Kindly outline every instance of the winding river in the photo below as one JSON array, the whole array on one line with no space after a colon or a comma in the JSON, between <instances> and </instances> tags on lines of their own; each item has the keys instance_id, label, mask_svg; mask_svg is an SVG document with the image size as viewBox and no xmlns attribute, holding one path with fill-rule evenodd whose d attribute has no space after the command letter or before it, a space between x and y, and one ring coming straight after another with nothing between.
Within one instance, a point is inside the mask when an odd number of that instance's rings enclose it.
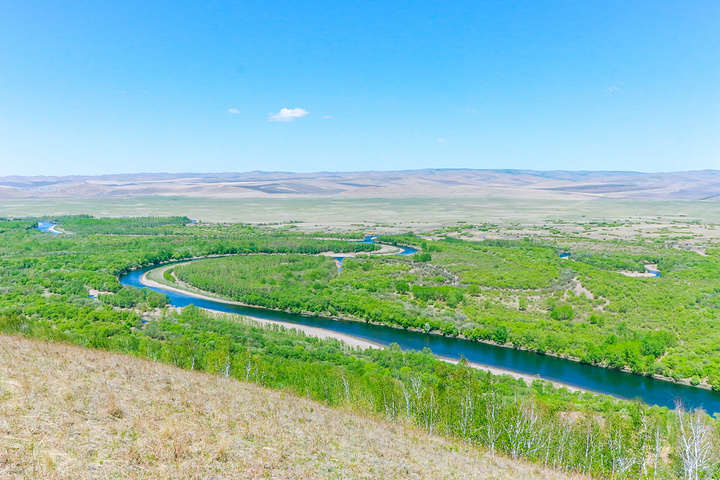
<instances>
[{"instance_id":1,"label":"winding river","mask_svg":"<svg viewBox=\"0 0 720 480\"><path fill-rule=\"evenodd\" d=\"M154 265L130 272L120 277L121 284L141 288L149 288L169 296L171 305L178 307L192 305L216 311L248 316L291 324L311 326L347 335L385 346L395 342L404 350L421 350L428 347L436 355L451 359L460 359L462 354L471 362L533 376L585 390L609 395L623 399L639 398L646 403L674 408L675 399L681 399L688 408L703 407L709 414L720 413L720 393L584 364L550 356L457 338L419 332L349 320L339 320L318 316L310 316L272 310L256 307L234 305L208 299L197 298L190 295L154 286L149 287L142 283L141 278L147 271L164 266ZM55 234L52 222L39 222L38 229ZM417 253L413 248L404 248L397 256ZM366 237L363 242L373 243L376 237Z\"/></svg>"},{"instance_id":2,"label":"winding river","mask_svg":"<svg viewBox=\"0 0 720 480\"><path fill-rule=\"evenodd\" d=\"M472 362L530 375L537 375L543 379L564 384L586 390L625 399L639 398L649 404L673 407L675 399L681 398L688 407L702 407L710 413L720 412L720 394L706 390L561 359L553 356L543 355L457 338L406 330L350 320L338 320L317 316L309 316L277 311L256 307L233 305L207 299L201 299L185 294L157 287L146 287L168 295L173 306L182 307L190 304L211 310L325 329L386 346L397 342L403 350L430 348L434 354L451 359L459 359L461 354ZM120 278L122 284L142 288L146 286L140 280L146 272L159 266L151 266L128 273Z\"/></svg>"}]
</instances>

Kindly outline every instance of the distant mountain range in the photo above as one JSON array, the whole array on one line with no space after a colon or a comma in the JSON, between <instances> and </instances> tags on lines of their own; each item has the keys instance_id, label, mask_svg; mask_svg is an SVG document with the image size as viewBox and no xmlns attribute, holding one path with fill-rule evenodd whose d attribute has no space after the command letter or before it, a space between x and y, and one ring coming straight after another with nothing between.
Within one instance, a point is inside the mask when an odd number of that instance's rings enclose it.
<instances>
[{"instance_id":1,"label":"distant mountain range","mask_svg":"<svg viewBox=\"0 0 720 480\"><path fill-rule=\"evenodd\" d=\"M494 196L556 198L595 198L720 201L720 170L714 170L662 173L599 171L558 171L443 169L421 169L423 170L389 171L299 173L258 171L242 173L181 173L125 174L90 176L12 176L0 177L0 199L9 199L67 197L118 197L163 196L218 197L231 198L308 196L371 197Z\"/></svg>"}]
</instances>

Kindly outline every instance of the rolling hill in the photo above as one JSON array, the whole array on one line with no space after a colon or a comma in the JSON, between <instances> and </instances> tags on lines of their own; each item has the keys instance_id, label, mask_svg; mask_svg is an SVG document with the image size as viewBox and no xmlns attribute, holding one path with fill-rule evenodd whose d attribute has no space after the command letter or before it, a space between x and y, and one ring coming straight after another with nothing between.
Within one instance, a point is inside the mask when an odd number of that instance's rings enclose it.
<instances>
[{"instance_id":1,"label":"rolling hill","mask_svg":"<svg viewBox=\"0 0 720 480\"><path fill-rule=\"evenodd\" d=\"M586 198L688 200L720 201L720 170L661 173L582 171L483 170L466 169L426 169L420 170L381 172L317 173L257 172L235 173L127 174L92 176L66 176L60 177L42 176L26 177L12 176L0 177L0 199L75 197L112 197L167 196L236 198L336 197L353 198L457 196L478 196L521 197L554 199L565 198L581 199Z\"/></svg>"}]
</instances>

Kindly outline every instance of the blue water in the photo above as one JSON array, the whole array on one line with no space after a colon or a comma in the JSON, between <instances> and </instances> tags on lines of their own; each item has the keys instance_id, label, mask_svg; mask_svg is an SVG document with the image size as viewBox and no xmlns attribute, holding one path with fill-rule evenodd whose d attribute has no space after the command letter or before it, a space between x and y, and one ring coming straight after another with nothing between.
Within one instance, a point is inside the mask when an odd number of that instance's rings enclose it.
<instances>
[{"instance_id":1,"label":"blue water","mask_svg":"<svg viewBox=\"0 0 720 480\"><path fill-rule=\"evenodd\" d=\"M405 247L403 246L401 251L394 255L411 255L416 253L417 251L416 249L409 247ZM362 240L357 241L363 243L375 243L376 236L367 236ZM342 266L343 260L347 257L341 257L331 257L338 261L338 271L340 272L342 270Z\"/></svg>"},{"instance_id":2,"label":"blue water","mask_svg":"<svg viewBox=\"0 0 720 480\"><path fill-rule=\"evenodd\" d=\"M49 229L58 224L51 222L38 222L37 228L41 231L50 233L55 234L59 234L59 232L56 232Z\"/></svg>"},{"instance_id":3,"label":"blue water","mask_svg":"<svg viewBox=\"0 0 720 480\"><path fill-rule=\"evenodd\" d=\"M458 360L463 354L469 361L529 375L537 375L546 380L555 381L583 389L624 399L638 398L648 404L673 407L676 398L682 399L689 408L701 407L710 413L720 413L720 393L602 368L561 359L553 356L542 355L453 337L446 337L355 321L333 319L317 316L308 316L253 307L231 305L216 301L194 298L188 295L159 288L151 288L156 291L167 294L172 305L182 307L192 304L196 306L223 312L322 328L383 345L398 343L403 350L430 348L435 355ZM139 280L145 272L156 267L151 266L140 270L133 271L121 277L121 284L141 288L145 286Z\"/></svg>"},{"instance_id":4,"label":"blue water","mask_svg":"<svg viewBox=\"0 0 720 480\"><path fill-rule=\"evenodd\" d=\"M402 251L395 254L396 255L411 255L418 252L417 251L417 250L413 248L404 246L399 246L397 247L402 248ZM376 243L375 240L378 236L367 236L362 240L358 242L367 243Z\"/></svg>"}]
</instances>

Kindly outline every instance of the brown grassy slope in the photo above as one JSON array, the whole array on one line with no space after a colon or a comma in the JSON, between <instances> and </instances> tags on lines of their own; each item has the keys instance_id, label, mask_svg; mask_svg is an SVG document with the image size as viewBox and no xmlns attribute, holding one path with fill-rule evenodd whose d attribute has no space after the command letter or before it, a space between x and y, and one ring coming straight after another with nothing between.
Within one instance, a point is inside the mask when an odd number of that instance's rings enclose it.
<instances>
[{"instance_id":1,"label":"brown grassy slope","mask_svg":"<svg viewBox=\"0 0 720 480\"><path fill-rule=\"evenodd\" d=\"M527 464L496 457L407 427L386 423L257 386L121 355L0 335L0 478L324 478L522 478L526 480L568 477Z\"/></svg>"}]
</instances>

